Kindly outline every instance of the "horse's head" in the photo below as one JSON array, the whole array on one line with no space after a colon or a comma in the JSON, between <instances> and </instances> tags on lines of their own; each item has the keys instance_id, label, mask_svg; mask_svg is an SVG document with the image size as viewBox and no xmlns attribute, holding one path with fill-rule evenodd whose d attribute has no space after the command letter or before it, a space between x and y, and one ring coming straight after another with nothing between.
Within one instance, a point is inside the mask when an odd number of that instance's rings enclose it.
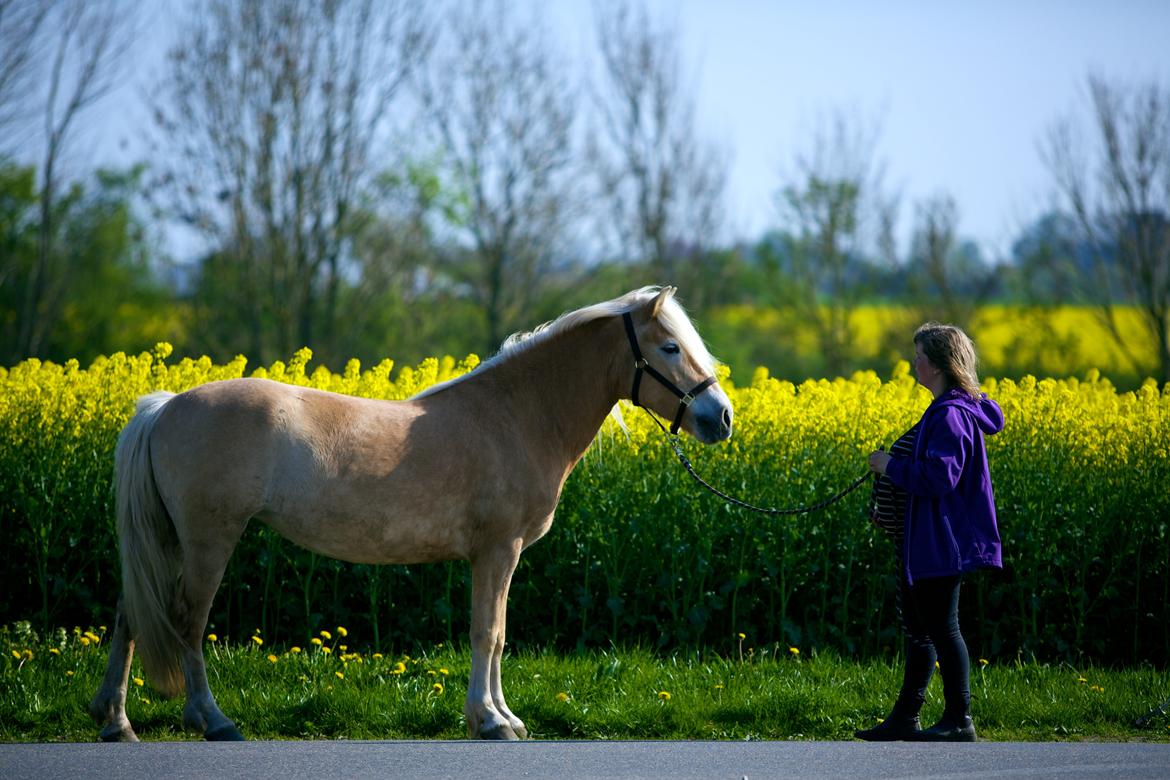
<instances>
[{"instance_id":1,"label":"horse's head","mask_svg":"<svg viewBox=\"0 0 1170 780\"><path fill-rule=\"evenodd\" d=\"M629 398L637 405L643 406L672 422L672 434L681 428L703 443L709 444L728 439L731 435L733 413L729 398L715 380L714 362L685 312L674 298L675 287L665 287L644 303L623 316L632 354L628 380Z\"/></svg>"}]
</instances>

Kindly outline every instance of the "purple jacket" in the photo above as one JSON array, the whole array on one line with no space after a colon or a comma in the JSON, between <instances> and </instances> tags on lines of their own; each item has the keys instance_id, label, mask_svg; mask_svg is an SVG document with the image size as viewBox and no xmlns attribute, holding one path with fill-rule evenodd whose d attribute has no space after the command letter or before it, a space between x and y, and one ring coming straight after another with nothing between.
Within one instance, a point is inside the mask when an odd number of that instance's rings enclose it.
<instances>
[{"instance_id":1,"label":"purple jacket","mask_svg":"<svg viewBox=\"0 0 1170 780\"><path fill-rule=\"evenodd\" d=\"M994 498L983 435L993 435L1003 429L1004 419L1000 407L985 396L977 401L959 389L952 389L935 399L923 414L913 457L893 457L888 464L886 474L895 485L907 491L908 497L903 546L903 563L908 580L952 575L986 567L1002 568L1001 541L997 526Z\"/></svg>"}]
</instances>

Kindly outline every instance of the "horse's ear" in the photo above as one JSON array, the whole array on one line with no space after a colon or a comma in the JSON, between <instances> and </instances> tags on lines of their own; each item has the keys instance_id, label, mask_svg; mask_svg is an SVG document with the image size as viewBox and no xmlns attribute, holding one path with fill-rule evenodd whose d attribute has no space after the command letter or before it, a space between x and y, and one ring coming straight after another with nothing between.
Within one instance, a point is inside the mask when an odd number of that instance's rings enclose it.
<instances>
[{"instance_id":1,"label":"horse's ear","mask_svg":"<svg viewBox=\"0 0 1170 780\"><path fill-rule=\"evenodd\" d=\"M656 319L659 315L661 308L669 298L673 297L678 288L673 286L667 286L662 288L654 300L652 308L652 318Z\"/></svg>"}]
</instances>

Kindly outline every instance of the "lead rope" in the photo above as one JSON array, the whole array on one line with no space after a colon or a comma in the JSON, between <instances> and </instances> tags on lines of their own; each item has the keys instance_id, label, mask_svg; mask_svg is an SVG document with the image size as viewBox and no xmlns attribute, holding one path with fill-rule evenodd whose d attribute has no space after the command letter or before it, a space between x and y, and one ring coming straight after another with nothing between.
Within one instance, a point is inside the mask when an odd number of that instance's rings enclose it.
<instances>
[{"instance_id":1,"label":"lead rope","mask_svg":"<svg viewBox=\"0 0 1170 780\"><path fill-rule=\"evenodd\" d=\"M702 486L715 495L732 504L758 513L776 516L798 515L821 510L843 499L867 481L872 474L868 470L843 490L832 496L809 506L794 508L769 508L759 507L729 495L706 482L696 471L683 451L676 435L671 434L658 418L647 408L646 411L666 436L677 457L689 474Z\"/></svg>"}]
</instances>

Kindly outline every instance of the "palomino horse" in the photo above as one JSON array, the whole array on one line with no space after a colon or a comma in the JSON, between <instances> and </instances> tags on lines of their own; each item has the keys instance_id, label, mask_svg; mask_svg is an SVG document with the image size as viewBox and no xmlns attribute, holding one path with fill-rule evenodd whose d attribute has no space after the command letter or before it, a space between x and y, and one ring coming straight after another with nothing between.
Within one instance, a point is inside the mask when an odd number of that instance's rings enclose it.
<instances>
[{"instance_id":1,"label":"palomino horse","mask_svg":"<svg viewBox=\"0 0 1170 780\"><path fill-rule=\"evenodd\" d=\"M355 563L417 563L466 558L472 571L471 671L464 711L471 737L526 738L525 724L506 706L500 673L510 581L522 551L549 531L562 486L618 400L625 397L667 416L702 443L715 443L731 436L732 410L726 395L714 381L712 358L670 289L646 288L567 314L529 334L510 337L499 354L470 373L401 402L369 400L251 378L213 382L177 395L161 391L145 396L117 442L115 472L123 586L104 680L90 707L105 740L136 740L124 706L134 646L153 685L166 696L187 688L183 723L209 740L243 739L210 693L201 643L211 604L232 553L250 519L255 517L297 544L315 552Z\"/></svg>"}]
</instances>

